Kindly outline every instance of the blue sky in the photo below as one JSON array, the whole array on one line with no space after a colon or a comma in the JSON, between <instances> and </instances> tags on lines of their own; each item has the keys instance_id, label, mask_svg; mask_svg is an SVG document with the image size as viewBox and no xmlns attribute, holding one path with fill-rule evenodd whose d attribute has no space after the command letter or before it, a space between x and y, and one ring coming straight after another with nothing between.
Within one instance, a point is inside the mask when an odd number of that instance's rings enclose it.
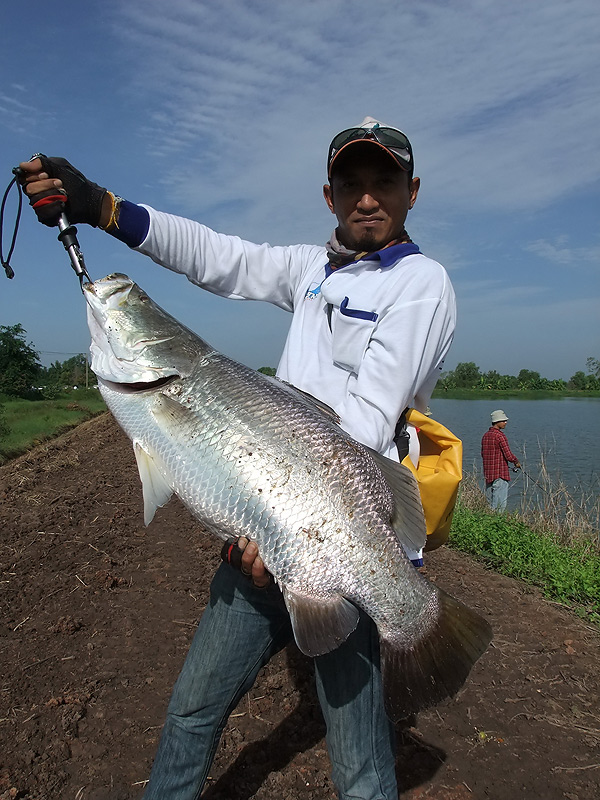
<instances>
[{"instance_id":1,"label":"blue sky","mask_svg":"<svg viewBox=\"0 0 600 800\"><path fill-rule=\"evenodd\" d=\"M14 165L38 151L66 157L92 179L131 200L200 220L218 230L273 244L326 242L335 223L322 198L326 151L332 135L370 115L403 129L411 138L422 189L406 228L424 252L447 266L457 293L460 322L447 367L452 370L459 361L475 361L482 369L514 374L526 367L550 378L567 378L584 367L587 356L600 357L600 104L598 100L600 5L596 0L473 0L441 1L271 0L131 0L53 4L32 0L1 5L0 152L5 185ZM78 233L89 271L95 279L115 271L126 272L171 313L227 354L254 367L277 364L289 321L287 313L261 304L227 301L211 296L98 231L81 226ZM45 364L88 349L89 340L78 282L53 231L38 224L26 206L13 262L16 277L10 282L0 273L0 325L22 324ZM4 242L10 238L15 199L8 203Z\"/></svg>"}]
</instances>

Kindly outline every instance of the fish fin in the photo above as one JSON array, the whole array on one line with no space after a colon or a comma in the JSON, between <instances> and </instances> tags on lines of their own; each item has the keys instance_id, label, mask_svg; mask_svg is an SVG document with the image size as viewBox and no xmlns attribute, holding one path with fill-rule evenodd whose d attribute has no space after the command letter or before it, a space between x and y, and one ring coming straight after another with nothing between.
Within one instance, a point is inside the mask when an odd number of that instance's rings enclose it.
<instances>
[{"instance_id":1,"label":"fish fin","mask_svg":"<svg viewBox=\"0 0 600 800\"><path fill-rule=\"evenodd\" d=\"M426 526L419 488L415 477L407 467L380 454L370 448L366 447L383 474L394 496L394 511L390 522L400 542L416 552L425 545L427 539Z\"/></svg>"},{"instance_id":2,"label":"fish fin","mask_svg":"<svg viewBox=\"0 0 600 800\"><path fill-rule=\"evenodd\" d=\"M300 651L309 656L321 655L337 648L358 625L359 613L356 607L340 595L335 595L325 598L317 598L291 590L284 586L283 593L285 602L290 615L295 639Z\"/></svg>"},{"instance_id":3,"label":"fish fin","mask_svg":"<svg viewBox=\"0 0 600 800\"><path fill-rule=\"evenodd\" d=\"M386 712L391 719L396 722L455 695L464 683L473 665L483 653L492 639L492 629L488 622L475 612L449 595L440 591L437 597L437 615L435 620L418 632L416 641L409 641L404 633L400 647L393 637L380 636L381 665Z\"/></svg>"},{"instance_id":4,"label":"fish fin","mask_svg":"<svg viewBox=\"0 0 600 800\"><path fill-rule=\"evenodd\" d=\"M155 419L160 422L163 428L171 433L179 429L181 436L181 428L192 423L198 416L194 410L189 408L174 398L164 393L157 393L155 397L151 412Z\"/></svg>"},{"instance_id":5,"label":"fish fin","mask_svg":"<svg viewBox=\"0 0 600 800\"><path fill-rule=\"evenodd\" d=\"M144 509L144 523L147 527L152 520L157 508L163 506L172 497L173 491L157 467L154 458L138 441L134 441L133 446L143 491Z\"/></svg>"},{"instance_id":6,"label":"fish fin","mask_svg":"<svg viewBox=\"0 0 600 800\"><path fill-rule=\"evenodd\" d=\"M305 403L313 407L339 425L342 422L339 416L332 407L323 402L309 393L299 389L292 384L279 378L270 378L277 382L280 387L284 388L288 391L299 396Z\"/></svg>"}]
</instances>

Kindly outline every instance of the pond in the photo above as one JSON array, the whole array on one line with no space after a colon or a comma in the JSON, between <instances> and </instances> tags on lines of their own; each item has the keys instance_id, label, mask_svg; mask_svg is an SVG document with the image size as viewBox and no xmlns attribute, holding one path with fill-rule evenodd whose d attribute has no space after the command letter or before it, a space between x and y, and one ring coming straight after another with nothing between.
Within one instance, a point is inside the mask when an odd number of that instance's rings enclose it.
<instances>
[{"instance_id":1,"label":"pond","mask_svg":"<svg viewBox=\"0 0 600 800\"><path fill-rule=\"evenodd\" d=\"M539 476L542 459L554 482L560 480L567 486L574 498L587 499L600 495L600 398L562 398L545 400L504 399L500 400L466 400L432 399L430 403L433 417L463 440L463 466L465 473L476 469L483 487L482 465L480 452L481 438L490 425L490 412L501 408L509 418L505 431L512 451L523 465L523 472L512 473L508 509L513 510L520 506L524 489L529 475L528 490Z\"/></svg>"}]
</instances>

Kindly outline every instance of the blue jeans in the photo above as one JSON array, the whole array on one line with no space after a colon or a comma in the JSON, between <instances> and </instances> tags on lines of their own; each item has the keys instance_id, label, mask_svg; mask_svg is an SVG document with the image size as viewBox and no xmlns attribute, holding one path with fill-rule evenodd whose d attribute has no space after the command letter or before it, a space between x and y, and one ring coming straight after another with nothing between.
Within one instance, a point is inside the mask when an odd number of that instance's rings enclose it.
<instances>
[{"instance_id":1,"label":"blue jeans","mask_svg":"<svg viewBox=\"0 0 600 800\"><path fill-rule=\"evenodd\" d=\"M508 496L509 482L501 478L498 478L492 482L486 484L486 497L492 509L502 511L506 509Z\"/></svg>"},{"instance_id":2,"label":"blue jeans","mask_svg":"<svg viewBox=\"0 0 600 800\"><path fill-rule=\"evenodd\" d=\"M169 704L165 723L144 800L197 800L200 796L227 719L245 693L252 687L260 669L293 638L289 616L278 588L273 586L265 590L256 590L245 577L228 565L222 564L212 582L209 603L202 617ZM379 667L379 648L376 628L368 616L363 613L355 632L337 650L315 659L317 691L327 727L327 744L333 768L332 777L342 800L397 800L394 729L384 712Z\"/></svg>"}]
</instances>

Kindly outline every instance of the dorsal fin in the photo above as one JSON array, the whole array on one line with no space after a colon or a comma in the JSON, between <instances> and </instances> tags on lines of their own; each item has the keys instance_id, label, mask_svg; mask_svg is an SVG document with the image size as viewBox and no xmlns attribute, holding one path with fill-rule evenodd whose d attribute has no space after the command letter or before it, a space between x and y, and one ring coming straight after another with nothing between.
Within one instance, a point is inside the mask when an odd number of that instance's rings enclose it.
<instances>
[{"instance_id":1,"label":"dorsal fin","mask_svg":"<svg viewBox=\"0 0 600 800\"><path fill-rule=\"evenodd\" d=\"M307 404L313 407L339 425L341 421L339 416L333 408L309 393L299 389L290 383L279 378L273 378L269 376L271 380L276 381L278 385L286 390L290 393L296 394L302 400Z\"/></svg>"},{"instance_id":2,"label":"dorsal fin","mask_svg":"<svg viewBox=\"0 0 600 800\"><path fill-rule=\"evenodd\" d=\"M418 486L415 477L408 468L378 453L370 448L366 448L382 472L394 496L394 511L390 523L402 544L415 551L419 550L425 545L427 537L425 519Z\"/></svg>"}]
</instances>

